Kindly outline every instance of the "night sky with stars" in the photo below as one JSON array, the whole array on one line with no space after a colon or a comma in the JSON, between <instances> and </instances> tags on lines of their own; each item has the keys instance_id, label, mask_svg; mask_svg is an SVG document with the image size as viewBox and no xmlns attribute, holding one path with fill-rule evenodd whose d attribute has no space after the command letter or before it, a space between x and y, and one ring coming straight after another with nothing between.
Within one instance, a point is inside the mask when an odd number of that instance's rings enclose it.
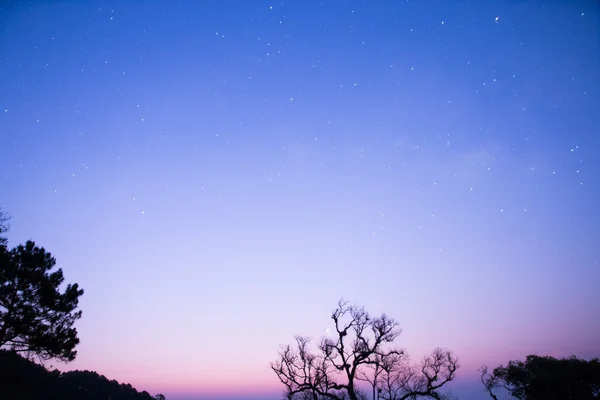
<instances>
[{"instance_id":1,"label":"night sky with stars","mask_svg":"<svg viewBox=\"0 0 600 400\"><path fill-rule=\"evenodd\" d=\"M0 208L12 217L8 237L11 247L31 238L54 255L68 282L78 282L86 291L80 303L78 358L60 369L88 369L167 398L277 398L283 388L269 367L280 344L291 343L296 333L320 338L331 326L330 314L342 296L376 314L384 312L397 319L404 331L398 341L417 360L437 346L453 349L461 364L454 392L464 400L483 398L476 370L483 363L493 366L534 353L561 356L600 357L600 6L598 1L323 0L41 1L0 2Z\"/></svg>"}]
</instances>

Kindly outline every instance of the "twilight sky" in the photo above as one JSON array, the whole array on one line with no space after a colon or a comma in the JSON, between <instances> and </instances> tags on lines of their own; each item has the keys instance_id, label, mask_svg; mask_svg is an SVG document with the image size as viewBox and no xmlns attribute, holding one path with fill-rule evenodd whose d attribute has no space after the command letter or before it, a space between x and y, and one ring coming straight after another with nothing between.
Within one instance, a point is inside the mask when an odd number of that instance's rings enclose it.
<instances>
[{"instance_id":1,"label":"twilight sky","mask_svg":"<svg viewBox=\"0 0 600 400\"><path fill-rule=\"evenodd\" d=\"M216 394L247 399L247 393L277 397L282 388L268 367L280 344L292 342L295 333L319 337L331 326L329 316L341 296L377 315L384 311L398 320L404 331L398 342L418 360L437 345L453 349L461 363L456 393L467 400L484 394L472 382L481 363L495 365L536 352L558 356L600 357L600 99L600 7L596 1L252 1L88 1L4 1L0 6L0 205L11 217L10 245L32 238L54 254L68 281L84 287L78 360L61 369L89 369L171 399L188 394L204 400Z\"/></svg>"}]
</instances>

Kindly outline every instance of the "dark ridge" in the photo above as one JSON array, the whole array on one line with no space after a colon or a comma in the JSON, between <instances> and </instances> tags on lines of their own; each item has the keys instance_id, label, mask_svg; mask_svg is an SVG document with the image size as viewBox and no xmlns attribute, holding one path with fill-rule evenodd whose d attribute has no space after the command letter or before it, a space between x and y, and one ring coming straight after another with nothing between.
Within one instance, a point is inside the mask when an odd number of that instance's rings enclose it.
<instances>
[{"instance_id":1,"label":"dark ridge","mask_svg":"<svg viewBox=\"0 0 600 400\"><path fill-rule=\"evenodd\" d=\"M25 358L14 352L0 349L0 398L10 400L144 400L156 400L146 391L139 392L129 384L120 383L115 380L111 380L93 371L77 371L61 372L55 369L50 370Z\"/></svg>"}]
</instances>

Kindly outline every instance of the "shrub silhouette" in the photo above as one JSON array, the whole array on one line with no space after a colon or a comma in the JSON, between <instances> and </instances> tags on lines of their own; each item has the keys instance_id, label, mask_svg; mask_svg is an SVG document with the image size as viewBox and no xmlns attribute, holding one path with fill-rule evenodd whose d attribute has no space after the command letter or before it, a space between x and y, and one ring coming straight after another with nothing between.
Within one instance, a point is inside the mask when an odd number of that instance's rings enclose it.
<instances>
[{"instance_id":1,"label":"shrub silhouette","mask_svg":"<svg viewBox=\"0 0 600 400\"><path fill-rule=\"evenodd\" d=\"M502 388L507 390L512 397L521 400L590 400L600 398L600 359L595 359L588 361L573 357L558 359L548 356L528 355L525 361L512 360L505 366L496 367L490 375L485 365L481 369L481 381L489 394L494 400L498 399L493 389Z\"/></svg>"}]
</instances>

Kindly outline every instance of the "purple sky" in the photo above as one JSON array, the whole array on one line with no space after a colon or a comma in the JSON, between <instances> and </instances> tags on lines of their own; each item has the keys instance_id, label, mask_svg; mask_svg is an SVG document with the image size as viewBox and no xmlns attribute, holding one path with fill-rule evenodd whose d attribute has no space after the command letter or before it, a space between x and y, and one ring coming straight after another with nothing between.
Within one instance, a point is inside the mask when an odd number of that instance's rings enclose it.
<instances>
[{"instance_id":1,"label":"purple sky","mask_svg":"<svg viewBox=\"0 0 600 400\"><path fill-rule=\"evenodd\" d=\"M375 314L385 312L398 320L404 331L398 342L418 360L436 346L451 348L461 360L457 390L464 400L481 398L482 392L473 381L480 364L495 365L530 354L600 356L600 178L600 72L600 8L595 1L288 1L4 1L0 7L0 204L12 217L9 239L12 246L31 238L54 254L68 282L77 282L86 290L81 302L79 358L62 369L89 369L171 399L185 393L207 399L212 393L247 399L246 393L277 394L283 389L269 367L280 344L291 343L296 333L320 338L331 325L330 315L341 296Z\"/></svg>"}]
</instances>

